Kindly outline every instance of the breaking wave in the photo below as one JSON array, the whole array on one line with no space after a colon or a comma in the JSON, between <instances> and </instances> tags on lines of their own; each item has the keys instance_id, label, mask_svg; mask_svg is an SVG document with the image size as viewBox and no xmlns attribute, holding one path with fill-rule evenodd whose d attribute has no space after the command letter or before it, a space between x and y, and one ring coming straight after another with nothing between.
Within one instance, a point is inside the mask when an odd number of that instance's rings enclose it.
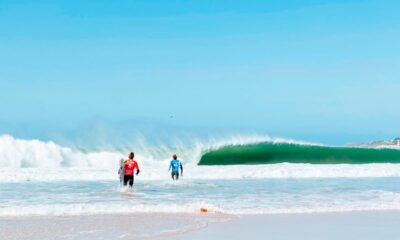
<instances>
[{"instance_id":1,"label":"breaking wave","mask_svg":"<svg viewBox=\"0 0 400 240\"><path fill-rule=\"evenodd\" d=\"M378 163L400 163L400 152L398 149L386 148L337 147L332 147L316 145L309 145L289 143L279 143L264 142L253 144L225 146L206 153L201 157L199 165L220 165L243 164L267 164L288 162L289 163L333 164L355 164Z\"/></svg>"},{"instance_id":2,"label":"breaking wave","mask_svg":"<svg viewBox=\"0 0 400 240\"><path fill-rule=\"evenodd\" d=\"M236 137L203 141L194 141L190 144L177 143L173 146L150 146L143 141L137 143L131 148L111 148L96 150L92 150L61 146L51 141L28 140L18 139L8 135L2 135L0 139L0 181L5 182L32 181L68 181L81 180L85 181L114 180L118 179L117 172L120 159L126 156L129 151L134 150L141 169L140 179L152 180L165 179L171 154L176 152L184 165L184 178L193 179L238 179L251 178L255 179L270 178L328 178L343 177L347 178L360 177L400 177L400 150L379 148L381 149L346 147L330 147L296 141L256 136L244 137Z\"/></svg>"}]
</instances>

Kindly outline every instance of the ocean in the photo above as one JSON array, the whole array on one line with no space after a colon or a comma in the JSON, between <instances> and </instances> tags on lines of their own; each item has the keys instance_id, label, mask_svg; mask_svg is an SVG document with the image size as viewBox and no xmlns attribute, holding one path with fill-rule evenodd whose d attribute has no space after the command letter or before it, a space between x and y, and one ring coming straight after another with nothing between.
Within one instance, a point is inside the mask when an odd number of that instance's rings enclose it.
<instances>
[{"instance_id":1,"label":"ocean","mask_svg":"<svg viewBox=\"0 0 400 240\"><path fill-rule=\"evenodd\" d=\"M387 210L400 210L400 151L395 146L361 147L335 147L289 140L258 137L240 137L208 142L196 142L191 145L179 144L172 146L148 146L144 144L128 147L97 149L84 149L62 146L52 142L18 139L4 134L0 139L0 217L63 216L79 216L156 213L169 214L199 214L202 207L210 213L234 215L336 212ZM134 151L141 170L131 191L120 186L118 173L119 161L126 156L130 151ZM184 173L179 181L172 181L168 169L170 157L174 152L183 163Z\"/></svg>"}]
</instances>

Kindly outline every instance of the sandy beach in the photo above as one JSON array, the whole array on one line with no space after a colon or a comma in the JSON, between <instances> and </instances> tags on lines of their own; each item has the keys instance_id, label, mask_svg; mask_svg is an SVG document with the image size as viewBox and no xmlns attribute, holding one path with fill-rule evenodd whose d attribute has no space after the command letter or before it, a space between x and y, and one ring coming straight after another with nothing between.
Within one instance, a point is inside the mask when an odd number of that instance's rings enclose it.
<instances>
[{"instance_id":1,"label":"sandy beach","mask_svg":"<svg viewBox=\"0 0 400 240\"><path fill-rule=\"evenodd\" d=\"M400 224L400 211L370 211L368 212L326 213L300 214L253 215L242 216L232 221L216 224L212 224L205 228L198 230L189 232L178 236L162 238L163 239L195 240L208 239L221 239L240 240L244 239L261 240L267 239L273 240L360 240L399 239L400 230L398 227Z\"/></svg>"},{"instance_id":2,"label":"sandy beach","mask_svg":"<svg viewBox=\"0 0 400 240\"><path fill-rule=\"evenodd\" d=\"M4 217L0 219L0 239L15 240L28 239L32 240L39 239L160 239L169 240L176 239L180 240L221 239L254 239L289 240L293 239L300 240L315 240L319 239L330 240L359 240L398 239L400 232L400 211L370 211L366 212L328 213L252 215L234 216L215 214L148 214L114 215L73 216L53 217Z\"/></svg>"},{"instance_id":3,"label":"sandy beach","mask_svg":"<svg viewBox=\"0 0 400 240\"><path fill-rule=\"evenodd\" d=\"M210 224L231 220L232 216L217 214L167 214L163 213L151 214L141 214L120 215L94 215L72 216L40 216L18 217L0 217L0 239L15 240L30 239L28 240L63 239L156 239L164 237L175 237L181 234L199 229L205 228Z\"/></svg>"}]
</instances>

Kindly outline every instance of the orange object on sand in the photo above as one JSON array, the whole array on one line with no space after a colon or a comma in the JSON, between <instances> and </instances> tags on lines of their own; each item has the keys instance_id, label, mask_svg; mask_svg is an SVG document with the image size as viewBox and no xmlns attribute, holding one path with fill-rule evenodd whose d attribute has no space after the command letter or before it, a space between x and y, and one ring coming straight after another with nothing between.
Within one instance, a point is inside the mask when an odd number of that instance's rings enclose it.
<instances>
[{"instance_id":1,"label":"orange object on sand","mask_svg":"<svg viewBox=\"0 0 400 240\"><path fill-rule=\"evenodd\" d=\"M205 208L201 208L200 211L203 213L205 213L209 211Z\"/></svg>"}]
</instances>

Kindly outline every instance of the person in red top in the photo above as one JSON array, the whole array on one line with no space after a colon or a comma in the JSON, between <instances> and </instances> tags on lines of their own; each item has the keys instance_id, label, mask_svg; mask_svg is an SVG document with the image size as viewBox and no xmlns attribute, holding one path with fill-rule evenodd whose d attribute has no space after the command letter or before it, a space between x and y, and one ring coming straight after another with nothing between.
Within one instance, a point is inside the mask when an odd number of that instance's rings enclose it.
<instances>
[{"instance_id":1,"label":"person in red top","mask_svg":"<svg viewBox=\"0 0 400 240\"><path fill-rule=\"evenodd\" d=\"M124 161L124 165L123 169L124 173L123 185L127 187L128 183L131 188L133 186L134 178L134 171L136 168L136 175L138 175L140 171L137 163L134 159L134 154L135 153L131 152L128 157L128 159Z\"/></svg>"}]
</instances>

